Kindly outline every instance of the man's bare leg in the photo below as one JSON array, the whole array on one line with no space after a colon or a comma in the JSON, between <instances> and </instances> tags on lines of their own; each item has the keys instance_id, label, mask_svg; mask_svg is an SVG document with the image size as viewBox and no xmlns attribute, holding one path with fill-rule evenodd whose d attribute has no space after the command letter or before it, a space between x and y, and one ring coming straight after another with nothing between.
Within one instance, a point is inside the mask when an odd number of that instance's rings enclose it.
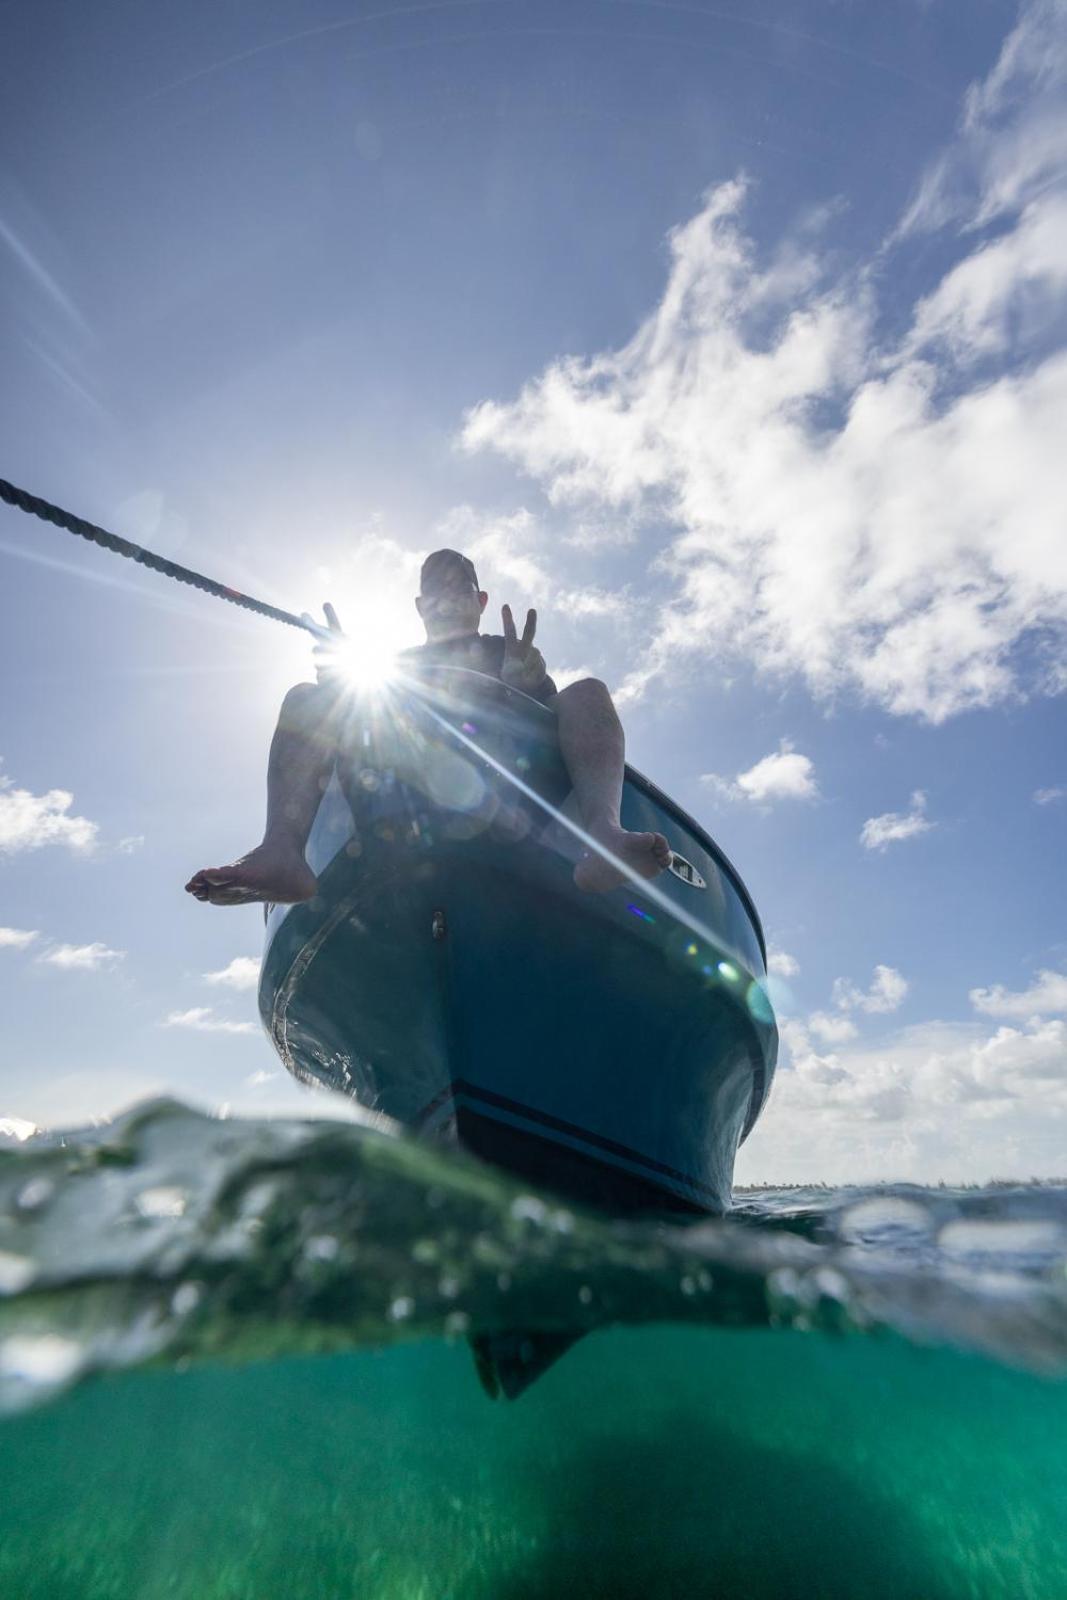
<instances>
[{"instance_id":1,"label":"man's bare leg","mask_svg":"<svg viewBox=\"0 0 1067 1600\"><path fill-rule=\"evenodd\" d=\"M613 859L611 863L590 850L573 871L576 884L587 891L602 892L618 886L630 872L644 878L653 878L670 863L671 848L663 835L651 832L630 832L621 826L620 809L624 774L625 742L623 730L605 685L598 680L586 678L563 689L552 703L557 715L560 748L576 794L584 828Z\"/></svg>"},{"instance_id":2,"label":"man's bare leg","mask_svg":"<svg viewBox=\"0 0 1067 1600\"><path fill-rule=\"evenodd\" d=\"M230 865L199 870L184 887L199 900L218 905L234 905L262 901L293 904L313 897L318 883L305 859L304 850L313 819L329 777L336 750L337 722L335 693L322 686L304 683L291 688L283 701L268 760L266 829L262 843Z\"/></svg>"}]
</instances>

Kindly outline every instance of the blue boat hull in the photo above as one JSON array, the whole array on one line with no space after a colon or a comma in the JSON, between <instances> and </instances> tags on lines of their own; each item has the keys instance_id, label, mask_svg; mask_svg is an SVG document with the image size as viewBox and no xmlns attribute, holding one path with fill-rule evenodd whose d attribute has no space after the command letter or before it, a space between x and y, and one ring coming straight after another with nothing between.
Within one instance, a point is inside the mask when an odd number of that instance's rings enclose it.
<instances>
[{"instance_id":1,"label":"blue boat hull","mask_svg":"<svg viewBox=\"0 0 1067 1600\"><path fill-rule=\"evenodd\" d=\"M479 1156L561 1194L617 1212L715 1214L729 1206L735 1152L766 1100L776 1059L777 1031L766 995L763 944L756 913L737 875L706 835L650 783L628 768L623 801L624 825L664 832L677 855L675 869L649 884L592 896L575 888L571 875L581 847L560 817L574 810L549 711L497 682L471 673L441 672L433 692L396 701L386 739L363 723L321 804L307 849L320 889L313 902L270 912L259 998L262 1019L285 1065L299 1078L347 1093L372 1115L428 1138L458 1142Z\"/></svg>"}]
</instances>

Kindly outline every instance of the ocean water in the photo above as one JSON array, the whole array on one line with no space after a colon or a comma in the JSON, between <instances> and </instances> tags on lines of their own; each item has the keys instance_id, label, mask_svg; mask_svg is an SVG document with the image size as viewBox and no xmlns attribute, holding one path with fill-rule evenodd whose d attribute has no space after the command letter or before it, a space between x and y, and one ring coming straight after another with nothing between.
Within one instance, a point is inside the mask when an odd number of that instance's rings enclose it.
<instances>
[{"instance_id":1,"label":"ocean water","mask_svg":"<svg viewBox=\"0 0 1067 1600\"><path fill-rule=\"evenodd\" d=\"M0 1149L0 1589L11 1600L411 1597L445 1600L532 1600L536 1597L1065 1597L1067 1586L1067 1187L743 1191L733 1218L694 1225L619 1222L585 1213L467 1160L346 1123L218 1121L173 1102L153 1102L107 1127ZM540 1339L568 1334L577 1341L516 1399L490 1399L476 1373L471 1338Z\"/></svg>"}]
</instances>

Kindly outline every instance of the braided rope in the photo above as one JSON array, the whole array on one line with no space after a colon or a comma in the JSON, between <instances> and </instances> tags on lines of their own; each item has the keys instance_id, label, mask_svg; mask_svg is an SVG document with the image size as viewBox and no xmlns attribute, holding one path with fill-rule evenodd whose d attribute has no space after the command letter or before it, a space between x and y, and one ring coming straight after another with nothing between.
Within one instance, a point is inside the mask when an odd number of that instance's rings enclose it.
<instances>
[{"instance_id":1,"label":"braided rope","mask_svg":"<svg viewBox=\"0 0 1067 1600\"><path fill-rule=\"evenodd\" d=\"M311 632L306 622L294 614L256 599L119 537L40 498L24 491L0 478L0 499L8 504L177 581L276 621Z\"/></svg>"}]
</instances>

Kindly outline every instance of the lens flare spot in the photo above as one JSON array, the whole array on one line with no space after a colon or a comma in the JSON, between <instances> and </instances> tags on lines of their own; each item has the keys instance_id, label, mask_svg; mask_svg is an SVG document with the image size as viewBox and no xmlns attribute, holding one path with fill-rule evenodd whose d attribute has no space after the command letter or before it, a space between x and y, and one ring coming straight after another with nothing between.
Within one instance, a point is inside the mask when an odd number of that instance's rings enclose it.
<instances>
[{"instance_id":1,"label":"lens flare spot","mask_svg":"<svg viewBox=\"0 0 1067 1600\"><path fill-rule=\"evenodd\" d=\"M760 982L754 981L749 986L746 993L746 1003L751 1014L757 1021L766 1024L771 1024L774 1020L774 1014L769 997Z\"/></svg>"}]
</instances>

